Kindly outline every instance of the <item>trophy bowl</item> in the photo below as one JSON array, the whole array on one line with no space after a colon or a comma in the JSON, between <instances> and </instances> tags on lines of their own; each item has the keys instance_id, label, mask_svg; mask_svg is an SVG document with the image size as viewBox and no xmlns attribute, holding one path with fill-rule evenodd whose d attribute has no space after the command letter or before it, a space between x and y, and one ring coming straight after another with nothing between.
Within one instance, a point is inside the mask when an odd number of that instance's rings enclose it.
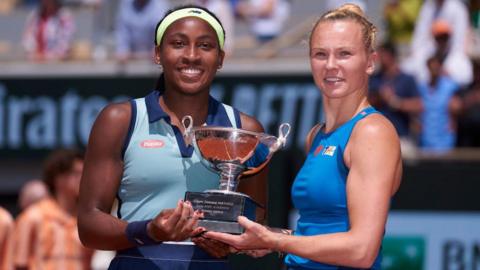
<instances>
[{"instance_id":1,"label":"trophy bowl","mask_svg":"<svg viewBox=\"0 0 480 270\"><path fill-rule=\"evenodd\" d=\"M201 209L204 213L204 218L199 222L199 226L203 226L210 230L237 234L243 232L243 228L236 222L238 216L243 215L252 220L256 220L257 207L262 207L247 195L236 191L240 175L249 175L256 174L267 165L274 153L284 146L290 130L290 125L286 123L280 125L278 137L262 133L254 132L236 128L210 126L192 127L193 121L192 116L185 116L182 120L185 130L184 136L187 144L193 145L195 150L202 158L203 164L220 175L220 183L218 189L207 190L203 192L186 192L185 200L191 201L194 210Z\"/></svg>"}]
</instances>

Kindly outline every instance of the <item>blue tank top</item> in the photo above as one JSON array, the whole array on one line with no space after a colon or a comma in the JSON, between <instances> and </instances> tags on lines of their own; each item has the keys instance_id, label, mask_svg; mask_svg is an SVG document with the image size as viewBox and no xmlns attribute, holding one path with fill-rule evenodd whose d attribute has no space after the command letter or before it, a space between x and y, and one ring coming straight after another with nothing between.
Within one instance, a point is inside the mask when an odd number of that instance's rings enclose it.
<instances>
[{"instance_id":1,"label":"blue tank top","mask_svg":"<svg viewBox=\"0 0 480 270\"><path fill-rule=\"evenodd\" d=\"M146 97L131 101L132 109L132 114L130 126L124 148L124 169L117 197L119 201L118 216L123 219L129 221L145 220L155 217L162 209L175 207L179 199L183 199L186 191L203 191L209 189L217 189L219 185L219 174L213 172L200 162L200 158L191 146L186 146L180 130L175 126L171 125L170 118L163 110L158 102L161 92L154 91ZM238 111L227 105L221 103L210 97L206 124L209 125L241 128L240 115Z\"/></svg>"},{"instance_id":2,"label":"blue tank top","mask_svg":"<svg viewBox=\"0 0 480 270\"><path fill-rule=\"evenodd\" d=\"M332 132L328 133L318 132L313 141L306 159L293 184L291 193L294 207L299 210L299 218L294 235L307 236L349 231L349 222L346 193L346 182L349 171L343 160L343 154L355 124L369 114L377 112L374 108L368 107ZM294 255L288 254L285 259L285 263L295 269L353 269L324 264ZM371 269L380 269L381 256L379 255Z\"/></svg>"}]
</instances>

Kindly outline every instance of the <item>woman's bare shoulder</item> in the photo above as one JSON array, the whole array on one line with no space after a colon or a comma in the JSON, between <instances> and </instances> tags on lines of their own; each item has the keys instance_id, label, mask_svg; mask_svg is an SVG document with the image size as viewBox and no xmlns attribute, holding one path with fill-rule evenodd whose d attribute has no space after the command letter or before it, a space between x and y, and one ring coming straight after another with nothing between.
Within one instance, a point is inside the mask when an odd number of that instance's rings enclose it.
<instances>
[{"instance_id":1,"label":"woman's bare shoulder","mask_svg":"<svg viewBox=\"0 0 480 270\"><path fill-rule=\"evenodd\" d=\"M374 113L369 115L357 123L352 132L352 136L355 138L371 140L382 139L387 139L394 143L399 141L397 133L395 128L391 122L383 115L378 113Z\"/></svg>"},{"instance_id":2,"label":"woman's bare shoulder","mask_svg":"<svg viewBox=\"0 0 480 270\"><path fill-rule=\"evenodd\" d=\"M262 125L258 120L253 117L243 113L240 113L240 117L242 125L242 129L243 129L256 132L264 132L264 129Z\"/></svg>"}]
</instances>

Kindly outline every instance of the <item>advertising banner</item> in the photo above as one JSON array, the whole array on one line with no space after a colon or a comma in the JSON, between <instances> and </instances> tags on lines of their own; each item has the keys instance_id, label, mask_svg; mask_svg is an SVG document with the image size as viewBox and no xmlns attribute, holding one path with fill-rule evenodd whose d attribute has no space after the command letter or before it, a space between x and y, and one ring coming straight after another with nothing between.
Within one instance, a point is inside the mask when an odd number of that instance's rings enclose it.
<instances>
[{"instance_id":1,"label":"advertising banner","mask_svg":"<svg viewBox=\"0 0 480 270\"><path fill-rule=\"evenodd\" d=\"M390 215L388 221L386 235L383 246L384 252L383 262L382 266L384 270L398 270L402 269L417 270L480 270L480 213L435 212L393 211Z\"/></svg>"},{"instance_id":2,"label":"advertising banner","mask_svg":"<svg viewBox=\"0 0 480 270\"><path fill-rule=\"evenodd\" d=\"M87 143L90 130L94 120L103 107L112 102L117 102L144 96L155 86L155 78L148 77L128 78L100 78L25 79L0 80L0 154L6 154L20 157L46 151L59 147L77 146L84 147ZM321 101L320 94L308 75L292 77L219 77L211 88L211 94L219 100L232 105L243 112L256 117L264 126L267 132L276 135L280 123L289 122L293 128L287 147L303 147L305 135L321 116Z\"/></svg>"}]
</instances>

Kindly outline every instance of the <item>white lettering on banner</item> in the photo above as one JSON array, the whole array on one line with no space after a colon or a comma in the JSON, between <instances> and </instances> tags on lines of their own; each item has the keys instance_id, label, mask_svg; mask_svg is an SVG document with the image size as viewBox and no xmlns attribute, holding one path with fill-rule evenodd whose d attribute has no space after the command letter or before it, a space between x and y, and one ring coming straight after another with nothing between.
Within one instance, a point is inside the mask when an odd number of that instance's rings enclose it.
<instances>
[{"instance_id":1,"label":"white lettering on banner","mask_svg":"<svg viewBox=\"0 0 480 270\"><path fill-rule=\"evenodd\" d=\"M75 137L75 121L71 121L75 116L79 106L80 102L80 97L75 94L73 90L69 90L60 100L61 112L62 117L61 118L61 130L60 134L61 138L61 144L64 146L72 146L76 144Z\"/></svg>"},{"instance_id":2,"label":"white lettering on banner","mask_svg":"<svg viewBox=\"0 0 480 270\"><path fill-rule=\"evenodd\" d=\"M245 113L252 116L256 115L257 99L257 92L254 86L249 84L240 84L235 87L233 93L232 101L230 103L232 106Z\"/></svg>"},{"instance_id":3,"label":"white lettering on banner","mask_svg":"<svg viewBox=\"0 0 480 270\"><path fill-rule=\"evenodd\" d=\"M42 96L32 101L32 109L36 109L40 112L34 115L26 127L26 139L29 144L29 147L36 149L47 148L51 148L55 146L56 140L55 136L57 119L56 121L57 113L56 106L55 102L48 97Z\"/></svg>"},{"instance_id":4,"label":"white lettering on banner","mask_svg":"<svg viewBox=\"0 0 480 270\"><path fill-rule=\"evenodd\" d=\"M98 114L109 102L103 97L99 96L91 96L85 99L76 94L75 90L71 89L63 96L58 98L53 96L17 96L9 95L7 90L4 86L0 85L0 149L18 149L22 148L41 149L51 149L60 146L86 145L92 125ZM112 98L117 101L124 101L128 99L125 95Z\"/></svg>"},{"instance_id":5,"label":"white lettering on banner","mask_svg":"<svg viewBox=\"0 0 480 270\"><path fill-rule=\"evenodd\" d=\"M61 96L45 96L27 95L17 96L9 93L5 87L0 84L0 149L50 149L61 146L65 147L78 145L83 146L87 144L91 128L99 112L111 101L119 102L126 100L130 97L122 96L116 96L109 100L102 96L98 95L83 97L79 95L75 89L69 89ZM305 137L312 126L321 119L321 96L314 84L271 83L259 85L243 83L234 84L230 98L230 100L226 100L227 94L224 84L214 84L210 92L215 98L231 105L241 111L258 119L265 128L265 132L277 136L279 123L290 123L292 127L291 135L287 143L287 147L299 147L303 149ZM57 93L58 89L52 92Z\"/></svg>"},{"instance_id":6,"label":"white lettering on banner","mask_svg":"<svg viewBox=\"0 0 480 270\"><path fill-rule=\"evenodd\" d=\"M93 96L88 98L85 102L83 102L81 111L79 115L80 126L79 127L79 138L82 144L85 145L87 144L91 128L97 116L100 112L108 103L106 99L102 97L98 96Z\"/></svg>"},{"instance_id":7,"label":"white lettering on banner","mask_svg":"<svg viewBox=\"0 0 480 270\"><path fill-rule=\"evenodd\" d=\"M268 133L276 136L278 132L277 128L280 123L290 123L292 127L291 135L296 134L296 138L295 147L303 147L305 143L305 138L312 126L322 118L321 101L320 93L314 84L267 84L256 90L255 85L249 84L240 84L235 87L230 103L236 108L245 113L256 117L262 124ZM287 147L291 147L290 143L294 136L290 136L287 142ZM277 109L276 105L280 106Z\"/></svg>"},{"instance_id":8,"label":"white lettering on banner","mask_svg":"<svg viewBox=\"0 0 480 270\"><path fill-rule=\"evenodd\" d=\"M21 148L23 141L23 122L24 114L29 113L33 107L31 104L30 98L27 97L23 98L10 97L8 101L8 126L7 130L8 134L7 139L8 137L8 143L11 148Z\"/></svg>"}]
</instances>

